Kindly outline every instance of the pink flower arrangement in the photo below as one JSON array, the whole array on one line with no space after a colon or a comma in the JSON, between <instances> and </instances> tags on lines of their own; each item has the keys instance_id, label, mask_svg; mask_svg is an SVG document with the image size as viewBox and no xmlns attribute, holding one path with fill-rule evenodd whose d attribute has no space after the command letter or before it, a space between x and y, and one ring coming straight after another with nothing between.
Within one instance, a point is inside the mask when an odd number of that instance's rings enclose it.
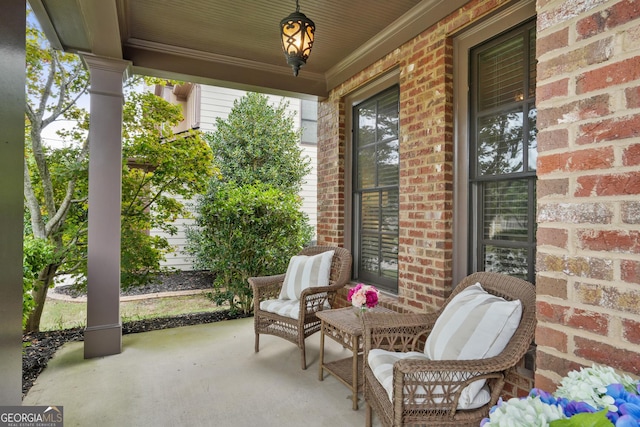
<instances>
[{"instance_id":1,"label":"pink flower arrangement","mask_svg":"<svg viewBox=\"0 0 640 427\"><path fill-rule=\"evenodd\" d=\"M364 311L368 308L374 308L378 303L379 292L378 289L371 285L366 285L362 283L358 283L357 285L349 290L348 297L348 301L352 303L353 306L359 308Z\"/></svg>"}]
</instances>

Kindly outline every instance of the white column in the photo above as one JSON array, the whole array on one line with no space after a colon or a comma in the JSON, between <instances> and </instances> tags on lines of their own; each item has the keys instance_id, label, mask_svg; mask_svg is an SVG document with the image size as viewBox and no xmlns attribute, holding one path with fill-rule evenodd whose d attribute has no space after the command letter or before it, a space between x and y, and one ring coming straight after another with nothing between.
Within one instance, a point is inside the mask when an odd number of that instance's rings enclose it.
<instances>
[{"instance_id":1,"label":"white column","mask_svg":"<svg viewBox=\"0 0 640 427\"><path fill-rule=\"evenodd\" d=\"M87 324L84 336L84 357L89 358L117 354L122 351L122 328L119 308L120 286L121 182L122 166L122 137L123 81L130 63L125 61L86 55L84 57L90 72L90 88L89 173L87 310Z\"/></svg>"},{"instance_id":2,"label":"white column","mask_svg":"<svg viewBox=\"0 0 640 427\"><path fill-rule=\"evenodd\" d=\"M0 405L21 405L22 361L22 259L24 199L23 173L24 156L25 78L25 41L26 9L25 0L11 0L3 2L0 17L0 86L0 161L0 334Z\"/></svg>"}]
</instances>

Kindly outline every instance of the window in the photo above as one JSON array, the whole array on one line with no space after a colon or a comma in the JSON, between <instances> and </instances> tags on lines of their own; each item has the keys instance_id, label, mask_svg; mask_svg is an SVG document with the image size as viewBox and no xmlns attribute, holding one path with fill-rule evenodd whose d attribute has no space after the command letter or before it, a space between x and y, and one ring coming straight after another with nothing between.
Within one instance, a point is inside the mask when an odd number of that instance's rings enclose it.
<instances>
[{"instance_id":1,"label":"window","mask_svg":"<svg viewBox=\"0 0 640 427\"><path fill-rule=\"evenodd\" d=\"M396 85L353 106L353 174L352 183L353 243L355 278L392 292L397 292L398 266L398 221L399 199L399 89Z\"/></svg>"},{"instance_id":2,"label":"window","mask_svg":"<svg viewBox=\"0 0 640 427\"><path fill-rule=\"evenodd\" d=\"M531 282L535 281L535 254L536 158L537 154L535 92L536 73L535 58L535 21L531 20L500 36L473 48L470 52L470 82L469 165L468 185L469 191L469 241L470 253L469 266L471 271L493 271L520 277Z\"/></svg>"},{"instance_id":3,"label":"window","mask_svg":"<svg viewBox=\"0 0 640 427\"><path fill-rule=\"evenodd\" d=\"M304 144L308 144L317 145L317 101L301 100L301 107L300 112L302 133L301 142Z\"/></svg>"}]
</instances>

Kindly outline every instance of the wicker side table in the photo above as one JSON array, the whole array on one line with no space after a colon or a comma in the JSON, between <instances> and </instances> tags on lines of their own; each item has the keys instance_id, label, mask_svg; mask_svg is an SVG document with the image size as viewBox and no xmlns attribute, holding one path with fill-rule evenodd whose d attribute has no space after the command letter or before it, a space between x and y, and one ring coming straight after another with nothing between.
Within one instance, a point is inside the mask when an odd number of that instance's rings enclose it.
<instances>
[{"instance_id":1,"label":"wicker side table","mask_svg":"<svg viewBox=\"0 0 640 427\"><path fill-rule=\"evenodd\" d=\"M319 311L316 316L321 320L319 377L320 382L324 379L324 370L333 375L352 391L353 410L358 410L358 390L362 388L362 361L363 343L361 339L363 332L362 322L352 307ZM326 335L353 352L351 357L329 362L324 362L324 341ZM391 312L388 308L375 307L372 311Z\"/></svg>"}]
</instances>

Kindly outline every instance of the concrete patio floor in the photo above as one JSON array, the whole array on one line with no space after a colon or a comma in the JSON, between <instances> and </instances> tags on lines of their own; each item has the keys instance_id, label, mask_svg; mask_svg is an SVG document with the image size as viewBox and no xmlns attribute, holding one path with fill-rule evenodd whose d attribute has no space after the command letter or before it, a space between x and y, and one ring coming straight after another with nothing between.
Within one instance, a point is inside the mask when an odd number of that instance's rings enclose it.
<instances>
[{"instance_id":1,"label":"concrete patio floor","mask_svg":"<svg viewBox=\"0 0 640 427\"><path fill-rule=\"evenodd\" d=\"M82 342L68 343L59 350L23 400L23 405L64 406L64 426L136 426L309 426L363 426L365 421L365 406L360 395L360 410L352 410L350 391L334 377L326 374L323 381L318 380L319 349L320 333L307 338L307 370L300 370L299 350L296 346L277 337L261 335L260 353L254 353L253 318L248 318L123 336L123 351L120 355L84 360ZM328 338L325 342L325 361L348 357L350 352ZM374 425L380 424L374 414Z\"/></svg>"}]
</instances>

